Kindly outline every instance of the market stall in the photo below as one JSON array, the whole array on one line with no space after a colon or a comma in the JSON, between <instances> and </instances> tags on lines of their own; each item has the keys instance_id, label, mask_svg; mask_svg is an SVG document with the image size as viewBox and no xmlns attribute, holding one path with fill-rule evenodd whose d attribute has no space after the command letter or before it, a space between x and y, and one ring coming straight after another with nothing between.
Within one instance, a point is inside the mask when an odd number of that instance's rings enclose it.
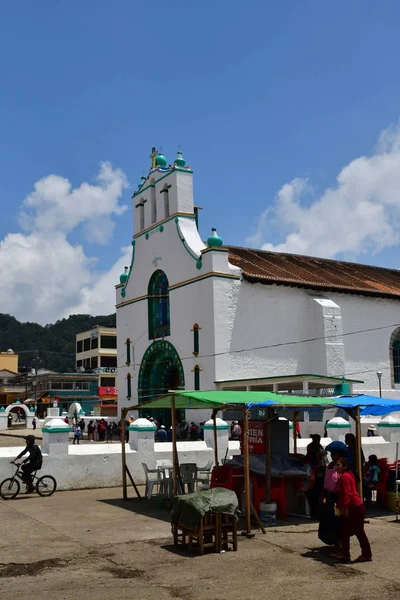
<instances>
[{"instance_id":1,"label":"market stall","mask_svg":"<svg viewBox=\"0 0 400 600\"><path fill-rule=\"evenodd\" d=\"M355 420L356 436L356 452L355 469L360 481L359 485L361 489L361 437L360 416L365 415L383 415L400 409L399 401L363 395L329 398L283 395L270 392L227 391L172 391L167 395L158 398L123 410L122 419L124 420L129 411L145 409L148 411L162 409L170 409L172 420L173 480L173 494L177 495L177 485L179 474L179 466L175 422L177 410L209 408L212 412L212 418L214 422L215 448L215 464L219 464L216 443L217 439L215 421L218 410L241 410L243 415L243 458L246 524L246 533L251 536L251 514L256 512L252 506L250 492L249 417L249 413L251 409L265 410L266 443L265 464L265 500L269 503L271 495L271 428L273 421L277 419L279 409L290 410L296 415L299 411L317 409L322 411L331 408L343 409ZM124 498L126 498L126 462L123 443L122 459L123 463L123 476Z\"/></svg>"}]
</instances>

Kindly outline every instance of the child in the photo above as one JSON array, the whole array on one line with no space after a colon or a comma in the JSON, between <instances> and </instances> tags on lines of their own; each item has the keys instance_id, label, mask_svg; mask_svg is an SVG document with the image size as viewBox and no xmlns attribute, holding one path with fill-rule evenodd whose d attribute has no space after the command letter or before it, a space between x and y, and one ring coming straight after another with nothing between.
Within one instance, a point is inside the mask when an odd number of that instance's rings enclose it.
<instances>
[{"instance_id":1,"label":"child","mask_svg":"<svg viewBox=\"0 0 400 600\"><path fill-rule=\"evenodd\" d=\"M364 496L366 503L370 503L372 500L372 488L378 483L380 470L377 455L370 455L368 458L368 462L366 465L367 469L366 475L363 482Z\"/></svg>"}]
</instances>

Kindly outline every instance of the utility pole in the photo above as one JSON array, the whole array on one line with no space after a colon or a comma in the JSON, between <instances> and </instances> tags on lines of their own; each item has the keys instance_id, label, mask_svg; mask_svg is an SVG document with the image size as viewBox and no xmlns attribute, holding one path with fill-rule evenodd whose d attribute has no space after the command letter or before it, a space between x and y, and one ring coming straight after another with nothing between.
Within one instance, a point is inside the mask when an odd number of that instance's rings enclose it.
<instances>
[{"instance_id":1,"label":"utility pole","mask_svg":"<svg viewBox=\"0 0 400 600\"><path fill-rule=\"evenodd\" d=\"M37 416L37 390L38 362L39 358L38 354L39 354L38 350L35 351L34 367L35 371L34 390L35 397L34 400L34 415Z\"/></svg>"}]
</instances>

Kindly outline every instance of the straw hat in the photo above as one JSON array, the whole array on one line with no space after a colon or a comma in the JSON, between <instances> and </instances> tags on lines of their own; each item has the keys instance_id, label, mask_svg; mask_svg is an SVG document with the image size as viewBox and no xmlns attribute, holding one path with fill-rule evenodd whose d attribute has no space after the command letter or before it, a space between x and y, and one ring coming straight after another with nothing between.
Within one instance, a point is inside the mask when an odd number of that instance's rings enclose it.
<instances>
[{"instance_id":1,"label":"straw hat","mask_svg":"<svg viewBox=\"0 0 400 600\"><path fill-rule=\"evenodd\" d=\"M369 426L368 429L370 431L377 431L377 427L373 424Z\"/></svg>"}]
</instances>

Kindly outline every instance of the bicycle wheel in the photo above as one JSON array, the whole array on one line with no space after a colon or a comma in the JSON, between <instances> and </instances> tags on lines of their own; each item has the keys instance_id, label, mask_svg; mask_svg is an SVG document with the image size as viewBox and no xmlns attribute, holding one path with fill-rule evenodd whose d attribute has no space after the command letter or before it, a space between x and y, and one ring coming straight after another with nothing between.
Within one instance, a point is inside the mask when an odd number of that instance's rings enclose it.
<instances>
[{"instance_id":1,"label":"bicycle wheel","mask_svg":"<svg viewBox=\"0 0 400 600\"><path fill-rule=\"evenodd\" d=\"M18 494L20 490L20 486L19 481L15 478L6 478L0 485L0 496L5 500L14 499Z\"/></svg>"},{"instance_id":2,"label":"bicycle wheel","mask_svg":"<svg viewBox=\"0 0 400 600\"><path fill-rule=\"evenodd\" d=\"M57 483L54 477L47 475L40 477L37 481L36 486L36 490L39 495L43 497L50 496L55 492L57 487Z\"/></svg>"}]
</instances>

